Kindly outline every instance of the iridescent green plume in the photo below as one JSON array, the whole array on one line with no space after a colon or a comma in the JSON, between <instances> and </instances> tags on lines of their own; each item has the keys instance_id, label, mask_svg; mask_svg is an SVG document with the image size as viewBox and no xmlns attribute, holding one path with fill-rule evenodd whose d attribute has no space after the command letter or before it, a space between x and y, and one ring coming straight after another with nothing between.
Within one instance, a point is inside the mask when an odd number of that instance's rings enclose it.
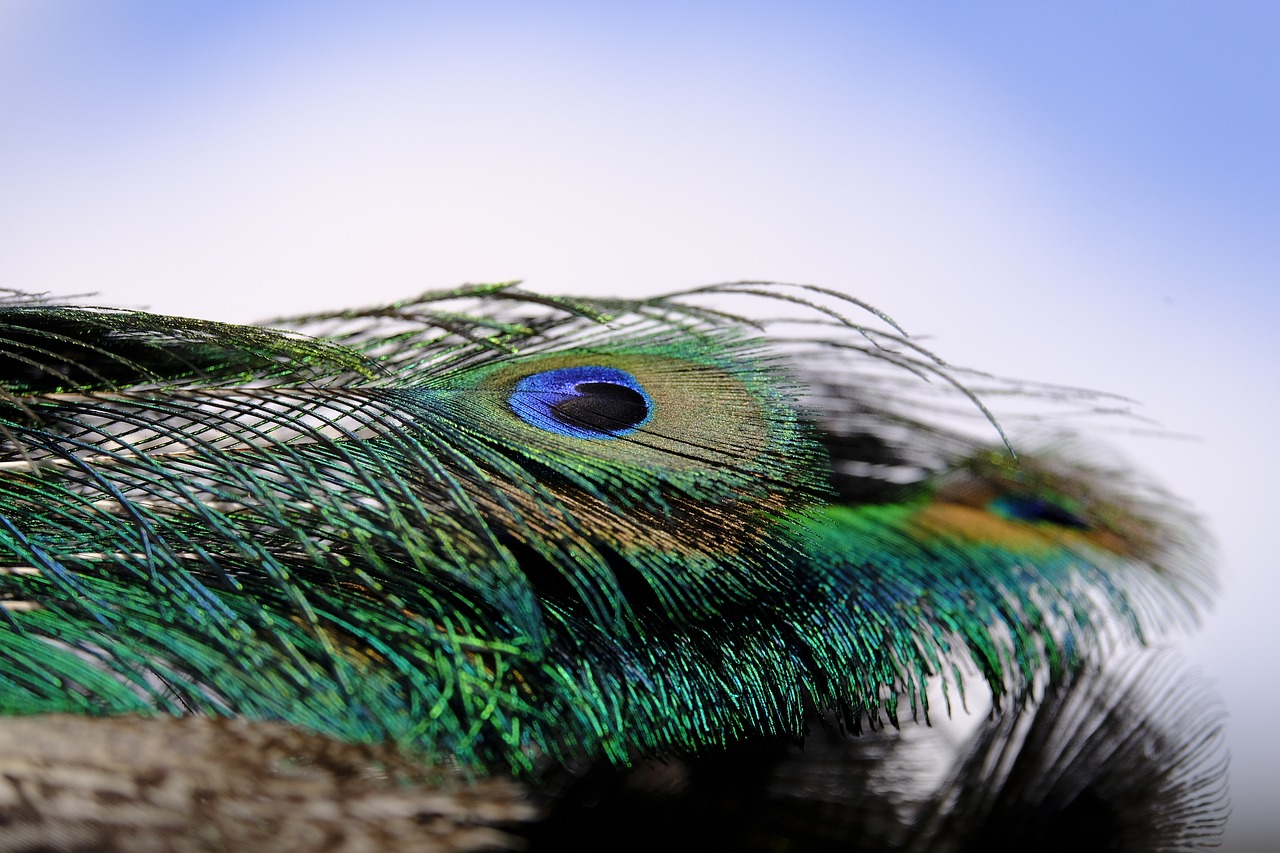
<instances>
[{"instance_id":1,"label":"iridescent green plume","mask_svg":"<svg viewBox=\"0 0 1280 853\"><path fill-rule=\"evenodd\" d=\"M953 698L991 693L1007 708L1071 677L1113 645L1139 642L1194 617L1210 591L1193 521L1153 490L1081 462L1071 447L1012 457L1001 433L975 413L973 387L1028 390L950 369L861 305L812 289L739 283L647 301L552 299L503 284L428 295L389 307L275 321L272 330L13 298L0 312L0 712L105 715L164 712L277 720L353 742L393 742L410 754L480 774L535 775L556 762L628 762L703 754L766 737L800 739L824 711L852 729L927 713L929 684ZM739 299L741 315L710 306Z\"/></svg>"}]
</instances>

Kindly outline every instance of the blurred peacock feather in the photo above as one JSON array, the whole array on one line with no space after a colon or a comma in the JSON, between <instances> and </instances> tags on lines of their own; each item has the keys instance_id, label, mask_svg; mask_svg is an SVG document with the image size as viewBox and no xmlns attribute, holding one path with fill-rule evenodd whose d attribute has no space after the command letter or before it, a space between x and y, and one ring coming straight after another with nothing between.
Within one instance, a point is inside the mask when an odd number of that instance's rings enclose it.
<instances>
[{"instance_id":1,"label":"blurred peacock feather","mask_svg":"<svg viewBox=\"0 0 1280 853\"><path fill-rule=\"evenodd\" d=\"M66 304L13 294L0 307L0 712L13 716L0 761L16 768L0 798L2 849L136 849L142 800L187 828L153 849L339 849L366 829L347 811L323 844L288 833L240 836L237 821L186 798L161 806L139 778L184 772L186 750L253 766L224 790L240 790L288 762L389 784L421 826L459 825L473 834L394 838L398 849L470 849L524 838L538 850L662 845L676 849L835 849L842 844L991 849L1091 817L1102 836L1173 850L1214 841L1225 819L1220 725L1203 690L1168 666L1104 667L1107 658L1193 622L1213 591L1196 522L1170 498L1059 440L1018 458L961 419L995 396L1049 406L1059 418L1098 407L1096 394L1009 382L948 367L867 306L818 288L740 283L640 301L546 297L506 284L435 293L386 307L276 320L269 329ZM913 726L989 691L998 711L950 777L918 798L891 796ZM65 808L71 789L100 804L103 775L134 781L115 793L135 809ZM495 784L511 809L440 814L439 796L479 798ZM188 721L68 719L62 715L183 715ZM254 751L277 756L263 765L230 758ZM1026 795L1033 770L1046 793Z\"/></svg>"}]
</instances>

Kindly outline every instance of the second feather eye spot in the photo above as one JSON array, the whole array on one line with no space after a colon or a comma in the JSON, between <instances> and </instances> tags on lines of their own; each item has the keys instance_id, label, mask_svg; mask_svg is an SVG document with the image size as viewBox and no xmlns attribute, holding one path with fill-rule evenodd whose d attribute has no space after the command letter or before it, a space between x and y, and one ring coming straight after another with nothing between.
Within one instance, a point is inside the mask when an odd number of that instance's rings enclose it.
<instances>
[{"instance_id":1,"label":"second feather eye spot","mask_svg":"<svg viewBox=\"0 0 1280 853\"><path fill-rule=\"evenodd\" d=\"M508 400L511 411L526 423L543 430L571 437L589 439L611 439L633 434L651 419L654 405L652 399L635 377L619 369L596 365L584 365L553 369L526 376L517 382Z\"/></svg>"}]
</instances>

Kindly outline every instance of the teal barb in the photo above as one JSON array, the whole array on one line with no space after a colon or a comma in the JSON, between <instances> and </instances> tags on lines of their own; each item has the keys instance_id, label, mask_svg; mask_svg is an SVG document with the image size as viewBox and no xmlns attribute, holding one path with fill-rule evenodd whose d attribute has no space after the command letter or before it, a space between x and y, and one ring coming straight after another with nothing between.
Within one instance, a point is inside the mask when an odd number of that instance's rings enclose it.
<instances>
[{"instance_id":1,"label":"teal barb","mask_svg":"<svg viewBox=\"0 0 1280 853\"><path fill-rule=\"evenodd\" d=\"M468 288L374 309L277 321L270 330L13 297L0 310L0 705L5 714L197 714L277 720L353 742L383 742L478 773L529 774L549 761L627 762L712 751L763 736L802 739L814 712L830 711L851 728L929 714L927 685L940 682L952 702L981 686L1014 708L1043 685L1060 682L1116 644L1137 643L1194 618L1212 590L1191 520L1157 492L1054 452L1013 458L1003 443L970 438L951 412L978 385L1001 392L1028 389L949 369L875 315L856 325L846 315L862 306L815 289L740 283L636 302L542 297L509 285ZM707 305L731 297L777 319L765 325Z\"/></svg>"}]
</instances>

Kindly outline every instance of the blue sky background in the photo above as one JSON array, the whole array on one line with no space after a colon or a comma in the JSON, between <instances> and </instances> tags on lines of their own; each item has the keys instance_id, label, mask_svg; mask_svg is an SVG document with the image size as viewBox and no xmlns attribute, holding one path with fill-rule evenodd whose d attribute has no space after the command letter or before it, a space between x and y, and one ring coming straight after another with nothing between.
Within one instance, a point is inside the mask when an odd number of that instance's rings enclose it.
<instances>
[{"instance_id":1,"label":"blue sky background","mask_svg":"<svg viewBox=\"0 0 1280 853\"><path fill-rule=\"evenodd\" d=\"M1143 414L1194 441L1111 434L1106 438L1203 511L1219 540L1226 595L1187 651L1217 683L1231 713L1235 813L1227 849L1244 850L1280 832L1271 794L1280 764L1274 620L1280 585L1273 529L1280 455L1276 447L1280 248L1280 4L1262 2L674 3L633 4L192 2L0 0L0 286L67 294L95 291L107 302L237 320L393 298L468 281L522 278L540 290L634 295L747 276L819 283L876 303L954 362L1007 374L1118 391L1144 402Z\"/></svg>"}]
</instances>

